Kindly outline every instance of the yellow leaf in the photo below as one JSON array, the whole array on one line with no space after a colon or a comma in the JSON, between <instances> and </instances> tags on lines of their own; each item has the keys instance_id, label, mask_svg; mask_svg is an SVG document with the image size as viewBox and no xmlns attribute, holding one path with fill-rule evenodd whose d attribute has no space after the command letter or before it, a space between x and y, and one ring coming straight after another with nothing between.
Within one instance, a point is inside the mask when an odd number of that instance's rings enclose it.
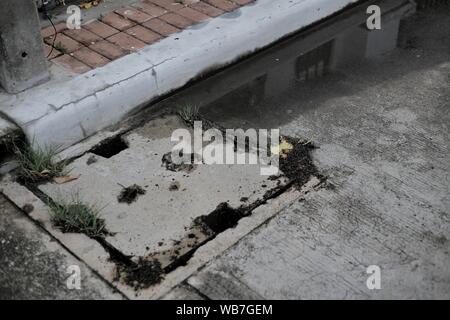
<instances>
[{"instance_id":1,"label":"yellow leaf","mask_svg":"<svg viewBox=\"0 0 450 320\"><path fill-rule=\"evenodd\" d=\"M89 9L92 7L92 3L88 2L84 3L81 3L79 6L80 8Z\"/></svg>"},{"instance_id":2,"label":"yellow leaf","mask_svg":"<svg viewBox=\"0 0 450 320\"><path fill-rule=\"evenodd\" d=\"M280 149L282 153L288 153L293 149L293 145L286 141L287 140L282 140L281 144L280 145Z\"/></svg>"},{"instance_id":3,"label":"yellow leaf","mask_svg":"<svg viewBox=\"0 0 450 320\"><path fill-rule=\"evenodd\" d=\"M283 139L280 143L278 147L273 147L271 148L272 154L279 155L284 158L286 158L290 151L292 151L293 147L294 146L287 141Z\"/></svg>"}]
</instances>

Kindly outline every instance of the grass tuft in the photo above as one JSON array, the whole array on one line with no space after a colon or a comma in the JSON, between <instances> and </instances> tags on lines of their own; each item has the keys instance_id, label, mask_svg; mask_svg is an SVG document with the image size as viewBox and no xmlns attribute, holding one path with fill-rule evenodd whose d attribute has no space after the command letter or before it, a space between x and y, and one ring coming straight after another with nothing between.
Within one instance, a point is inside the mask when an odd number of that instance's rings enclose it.
<instances>
[{"instance_id":1,"label":"grass tuft","mask_svg":"<svg viewBox=\"0 0 450 320\"><path fill-rule=\"evenodd\" d=\"M57 42L54 46L54 48L64 54L67 54L68 52L67 48L60 42Z\"/></svg>"},{"instance_id":2,"label":"grass tuft","mask_svg":"<svg viewBox=\"0 0 450 320\"><path fill-rule=\"evenodd\" d=\"M178 110L178 114L182 119L184 121L188 124L192 126L193 126L194 122L200 120L199 113L199 106L186 105Z\"/></svg>"},{"instance_id":3,"label":"grass tuft","mask_svg":"<svg viewBox=\"0 0 450 320\"><path fill-rule=\"evenodd\" d=\"M105 227L105 220L99 217L100 210L97 207L83 203L78 195L73 197L71 201L55 203L49 204L52 212L51 220L53 224L65 233L83 233L90 237L95 238L102 237L108 233Z\"/></svg>"},{"instance_id":4,"label":"grass tuft","mask_svg":"<svg viewBox=\"0 0 450 320\"><path fill-rule=\"evenodd\" d=\"M37 183L50 180L51 179L65 174L64 169L67 164L63 161L58 163L55 159L58 152L58 148L52 147L44 149L37 147L33 147L28 144L24 144L22 147L14 146L14 152L17 157L17 160L19 164L18 179L24 182Z\"/></svg>"}]
</instances>

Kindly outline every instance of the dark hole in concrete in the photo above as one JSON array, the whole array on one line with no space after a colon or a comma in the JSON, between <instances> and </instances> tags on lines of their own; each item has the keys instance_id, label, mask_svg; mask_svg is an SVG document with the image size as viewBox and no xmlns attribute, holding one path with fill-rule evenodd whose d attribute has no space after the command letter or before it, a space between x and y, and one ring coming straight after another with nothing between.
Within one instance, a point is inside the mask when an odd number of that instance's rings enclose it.
<instances>
[{"instance_id":1,"label":"dark hole in concrete","mask_svg":"<svg viewBox=\"0 0 450 320\"><path fill-rule=\"evenodd\" d=\"M23 53L21 54L22 58L25 58L29 55L25 52L21 52Z\"/></svg>"},{"instance_id":2,"label":"dark hole in concrete","mask_svg":"<svg viewBox=\"0 0 450 320\"><path fill-rule=\"evenodd\" d=\"M7 161L11 154L11 153L8 147L4 145L0 145L0 164L1 164Z\"/></svg>"},{"instance_id":3,"label":"dark hole in concrete","mask_svg":"<svg viewBox=\"0 0 450 320\"><path fill-rule=\"evenodd\" d=\"M0 166L14 160L15 156L15 146L17 146L23 144L25 140L24 136L20 133L16 132L12 133L6 137L2 138L0 138Z\"/></svg>"},{"instance_id":4,"label":"dark hole in concrete","mask_svg":"<svg viewBox=\"0 0 450 320\"><path fill-rule=\"evenodd\" d=\"M112 138L107 139L96 146L90 151L95 154L104 158L110 158L128 148L128 146L123 140L121 136L117 136Z\"/></svg>"},{"instance_id":5,"label":"dark hole in concrete","mask_svg":"<svg viewBox=\"0 0 450 320\"><path fill-rule=\"evenodd\" d=\"M10 153L11 153L11 148L4 144L0 144L0 159L4 157Z\"/></svg>"},{"instance_id":6,"label":"dark hole in concrete","mask_svg":"<svg viewBox=\"0 0 450 320\"><path fill-rule=\"evenodd\" d=\"M236 209L231 208L228 203L220 203L214 211L207 215L198 217L195 222L203 224L215 233L217 234L234 227L237 225L239 220L244 216L243 212Z\"/></svg>"}]
</instances>

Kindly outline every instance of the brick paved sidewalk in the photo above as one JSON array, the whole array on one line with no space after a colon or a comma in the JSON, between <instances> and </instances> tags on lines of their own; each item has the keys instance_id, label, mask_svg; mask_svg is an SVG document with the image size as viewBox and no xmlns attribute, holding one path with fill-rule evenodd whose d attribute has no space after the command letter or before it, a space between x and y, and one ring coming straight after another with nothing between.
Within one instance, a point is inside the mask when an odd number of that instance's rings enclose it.
<instances>
[{"instance_id":1,"label":"brick paved sidewalk","mask_svg":"<svg viewBox=\"0 0 450 320\"><path fill-rule=\"evenodd\" d=\"M141 0L113 11L104 13L99 19L90 21L78 30L67 29L65 21L55 25L57 33L55 38L55 31L52 26L44 28L41 32L43 37L46 56L54 63L68 69L72 72L80 74L104 65L125 55L132 53L156 42L163 38L202 21L219 16L255 1L256 0Z\"/></svg>"}]
</instances>

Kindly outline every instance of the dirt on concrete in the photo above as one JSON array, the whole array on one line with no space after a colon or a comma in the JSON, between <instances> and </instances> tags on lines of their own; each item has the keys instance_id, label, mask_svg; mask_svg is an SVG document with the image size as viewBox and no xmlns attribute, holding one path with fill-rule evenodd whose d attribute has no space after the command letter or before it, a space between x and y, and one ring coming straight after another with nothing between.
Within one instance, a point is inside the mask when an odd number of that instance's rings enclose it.
<instances>
[{"instance_id":1,"label":"dirt on concrete","mask_svg":"<svg viewBox=\"0 0 450 320\"><path fill-rule=\"evenodd\" d=\"M35 300L68 300L85 299L89 300L98 299L113 299L122 298L119 294L95 274L81 261L76 258L11 203L0 193L0 300ZM74 265L79 266L82 274L81 285L81 290L72 290L67 287L67 278L70 274L66 272L68 267Z\"/></svg>"},{"instance_id":2,"label":"dirt on concrete","mask_svg":"<svg viewBox=\"0 0 450 320\"><path fill-rule=\"evenodd\" d=\"M155 259L149 260L143 258L139 258L138 262L127 265L120 265L118 269L119 280L133 287L135 290L144 289L159 283L163 280L164 276L164 271L161 267L161 263Z\"/></svg>"},{"instance_id":3,"label":"dirt on concrete","mask_svg":"<svg viewBox=\"0 0 450 320\"><path fill-rule=\"evenodd\" d=\"M190 159L190 163L175 163L172 158L172 152L167 152L169 153L164 154L162 158L162 164L167 170L175 172L182 171L189 173L195 169L197 165L193 164L195 159L195 154L186 155L186 157ZM184 157L181 151L180 152L180 157Z\"/></svg>"},{"instance_id":4,"label":"dirt on concrete","mask_svg":"<svg viewBox=\"0 0 450 320\"><path fill-rule=\"evenodd\" d=\"M123 187L123 188L121 192L117 198L119 203L125 203L130 204L136 201L137 199L140 195L144 195L146 192L142 187L136 184L134 184L128 187Z\"/></svg>"},{"instance_id":5,"label":"dirt on concrete","mask_svg":"<svg viewBox=\"0 0 450 320\"><path fill-rule=\"evenodd\" d=\"M296 188L301 188L313 176L322 177L319 173L317 168L312 161L311 151L317 148L312 142L292 137L286 136L282 138L293 146L293 147L287 155L286 157L280 157L280 169L287 178L293 183Z\"/></svg>"}]
</instances>

